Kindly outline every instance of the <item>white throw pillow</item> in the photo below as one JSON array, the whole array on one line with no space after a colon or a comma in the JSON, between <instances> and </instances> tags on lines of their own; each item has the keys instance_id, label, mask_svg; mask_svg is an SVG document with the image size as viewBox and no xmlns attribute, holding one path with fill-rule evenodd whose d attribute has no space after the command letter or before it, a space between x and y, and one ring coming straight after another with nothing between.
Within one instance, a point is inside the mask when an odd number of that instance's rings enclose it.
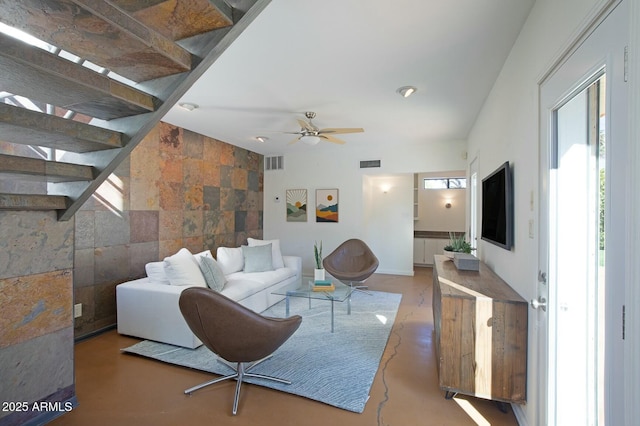
<instances>
[{"instance_id":1,"label":"white throw pillow","mask_svg":"<svg viewBox=\"0 0 640 426\"><path fill-rule=\"evenodd\" d=\"M271 240L261 240L250 238L247 239L249 247L256 246L271 244L272 252L272 258L273 268L276 269L283 268L284 266L283 256L282 256L280 247L280 243L279 239Z\"/></svg>"},{"instance_id":2,"label":"white throw pillow","mask_svg":"<svg viewBox=\"0 0 640 426\"><path fill-rule=\"evenodd\" d=\"M213 258L213 255L212 255L210 250L206 250L199 253L193 254L197 261L200 262L200 261L202 257L206 257Z\"/></svg>"},{"instance_id":3,"label":"white throw pillow","mask_svg":"<svg viewBox=\"0 0 640 426\"><path fill-rule=\"evenodd\" d=\"M241 246L244 258L244 272L250 273L251 272L259 272L272 271L274 270L272 260L272 253L271 244L266 245L254 246L253 247L245 246Z\"/></svg>"},{"instance_id":4,"label":"white throw pillow","mask_svg":"<svg viewBox=\"0 0 640 426\"><path fill-rule=\"evenodd\" d=\"M244 267L244 259L241 247L234 248L226 247L218 247L217 252L216 259L224 274L228 275L232 273L242 271Z\"/></svg>"},{"instance_id":5,"label":"white throw pillow","mask_svg":"<svg viewBox=\"0 0 640 426\"><path fill-rule=\"evenodd\" d=\"M171 285L165 271L164 262L159 261L157 262L150 262L145 265L145 269L147 276L151 282L160 284Z\"/></svg>"},{"instance_id":6,"label":"white throw pillow","mask_svg":"<svg viewBox=\"0 0 640 426\"><path fill-rule=\"evenodd\" d=\"M164 259L165 272L171 285L180 286L192 286L207 287L206 283L199 266L198 262L188 249L182 248L175 254Z\"/></svg>"}]
</instances>

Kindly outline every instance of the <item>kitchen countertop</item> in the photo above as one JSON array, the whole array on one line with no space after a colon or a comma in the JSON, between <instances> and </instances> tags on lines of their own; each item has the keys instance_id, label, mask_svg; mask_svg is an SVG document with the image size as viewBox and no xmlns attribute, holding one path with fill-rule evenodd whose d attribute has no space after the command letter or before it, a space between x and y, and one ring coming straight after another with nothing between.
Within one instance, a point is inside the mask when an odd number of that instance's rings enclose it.
<instances>
[{"instance_id":1,"label":"kitchen countertop","mask_svg":"<svg viewBox=\"0 0 640 426\"><path fill-rule=\"evenodd\" d=\"M418 230L414 231L414 238L423 238L444 239L449 239L449 231L416 231ZM456 231L452 231L450 232L455 232L456 235L459 235L463 233L463 232Z\"/></svg>"}]
</instances>

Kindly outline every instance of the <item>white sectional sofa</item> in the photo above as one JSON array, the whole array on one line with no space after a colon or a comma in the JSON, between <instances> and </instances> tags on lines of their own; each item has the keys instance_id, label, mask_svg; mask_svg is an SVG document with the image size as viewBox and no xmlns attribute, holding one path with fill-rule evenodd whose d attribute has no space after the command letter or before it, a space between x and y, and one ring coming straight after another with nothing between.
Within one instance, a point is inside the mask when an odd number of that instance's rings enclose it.
<instances>
[{"instance_id":1,"label":"white sectional sofa","mask_svg":"<svg viewBox=\"0 0 640 426\"><path fill-rule=\"evenodd\" d=\"M160 262L152 262L146 265L147 277L116 285L117 314L117 330L122 334L195 349L203 343L193 334L185 322L179 309L178 302L181 292L191 286L210 287L256 312L262 312L285 297L271 294L273 291L288 285L301 282L301 258L297 256L281 256L278 240L259 240L249 239L249 245L236 248L219 247L215 261L209 250L195 255L184 249ZM216 265L213 276L204 265ZM271 250L271 257L265 255ZM210 258L205 262L202 258Z\"/></svg>"}]
</instances>

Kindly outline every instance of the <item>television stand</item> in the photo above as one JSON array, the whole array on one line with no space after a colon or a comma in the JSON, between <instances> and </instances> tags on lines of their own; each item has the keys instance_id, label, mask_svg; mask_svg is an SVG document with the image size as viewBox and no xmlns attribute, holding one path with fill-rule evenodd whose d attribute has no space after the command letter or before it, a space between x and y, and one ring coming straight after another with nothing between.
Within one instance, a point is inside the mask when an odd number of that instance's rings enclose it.
<instances>
[{"instance_id":1,"label":"television stand","mask_svg":"<svg viewBox=\"0 0 640 426\"><path fill-rule=\"evenodd\" d=\"M452 261L441 255L435 255L433 274L433 306L435 341L440 389L445 390L445 398L450 399L460 393L504 403L526 403L528 303L481 261L479 271L458 270Z\"/></svg>"}]
</instances>

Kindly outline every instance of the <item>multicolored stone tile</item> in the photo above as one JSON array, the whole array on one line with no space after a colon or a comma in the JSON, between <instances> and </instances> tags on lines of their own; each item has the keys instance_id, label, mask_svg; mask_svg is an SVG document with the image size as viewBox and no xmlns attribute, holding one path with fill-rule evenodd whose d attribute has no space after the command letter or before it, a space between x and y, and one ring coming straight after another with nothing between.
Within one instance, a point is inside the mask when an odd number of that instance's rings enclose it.
<instances>
[{"instance_id":1,"label":"multicolored stone tile","mask_svg":"<svg viewBox=\"0 0 640 426\"><path fill-rule=\"evenodd\" d=\"M224 187L220 189L220 209L224 211L231 211L235 210L235 190L229 187Z\"/></svg>"},{"instance_id":2,"label":"multicolored stone tile","mask_svg":"<svg viewBox=\"0 0 640 426\"><path fill-rule=\"evenodd\" d=\"M221 165L231 166L233 167L235 163L234 150L234 146L217 141L217 147L220 151L219 156Z\"/></svg>"},{"instance_id":3,"label":"multicolored stone tile","mask_svg":"<svg viewBox=\"0 0 640 426\"><path fill-rule=\"evenodd\" d=\"M130 210L159 210L160 206L160 189L156 181L132 178L130 185L131 185L130 192L131 196L130 205Z\"/></svg>"},{"instance_id":4,"label":"multicolored stone tile","mask_svg":"<svg viewBox=\"0 0 640 426\"><path fill-rule=\"evenodd\" d=\"M129 246L129 265L131 278L137 278L146 276L145 265L150 262L154 262L160 260L159 255L159 243L156 238L156 241L137 243L131 243Z\"/></svg>"},{"instance_id":5,"label":"multicolored stone tile","mask_svg":"<svg viewBox=\"0 0 640 426\"><path fill-rule=\"evenodd\" d=\"M183 132L183 145L184 147L183 152L184 156L188 158L199 159L203 159L204 145L204 141L205 137L203 135L184 129Z\"/></svg>"},{"instance_id":6,"label":"multicolored stone tile","mask_svg":"<svg viewBox=\"0 0 640 426\"><path fill-rule=\"evenodd\" d=\"M161 152L158 164L160 175L159 180L168 182L183 183L183 158L179 155Z\"/></svg>"},{"instance_id":7,"label":"multicolored stone tile","mask_svg":"<svg viewBox=\"0 0 640 426\"><path fill-rule=\"evenodd\" d=\"M120 283L127 280L131 276L129 268L129 245L119 245L117 246L100 247L95 249L94 284Z\"/></svg>"},{"instance_id":8,"label":"multicolored stone tile","mask_svg":"<svg viewBox=\"0 0 640 426\"><path fill-rule=\"evenodd\" d=\"M163 122L158 124L159 138L159 148L161 152L172 154L176 156L181 156L183 149L182 139L183 129Z\"/></svg>"},{"instance_id":9,"label":"multicolored stone tile","mask_svg":"<svg viewBox=\"0 0 640 426\"><path fill-rule=\"evenodd\" d=\"M141 143L131 154L130 159L131 167L130 172L131 178L144 179L149 181L153 181L161 179L161 157L156 143L156 146L146 146Z\"/></svg>"},{"instance_id":10,"label":"multicolored stone tile","mask_svg":"<svg viewBox=\"0 0 640 426\"><path fill-rule=\"evenodd\" d=\"M220 187L221 181L221 167L219 163L212 163L205 160L203 168L203 185L209 186Z\"/></svg>"},{"instance_id":11,"label":"multicolored stone tile","mask_svg":"<svg viewBox=\"0 0 640 426\"><path fill-rule=\"evenodd\" d=\"M184 211L180 210L174 210L170 211L159 211L159 241L168 240L174 240L182 238L183 229Z\"/></svg>"},{"instance_id":12,"label":"multicolored stone tile","mask_svg":"<svg viewBox=\"0 0 640 426\"><path fill-rule=\"evenodd\" d=\"M202 210L204 207L204 203L203 184L185 184L183 188L183 206L184 210Z\"/></svg>"},{"instance_id":13,"label":"multicolored stone tile","mask_svg":"<svg viewBox=\"0 0 640 426\"><path fill-rule=\"evenodd\" d=\"M205 185L203 189L203 210L220 210L220 186L211 186Z\"/></svg>"},{"instance_id":14,"label":"multicolored stone tile","mask_svg":"<svg viewBox=\"0 0 640 426\"><path fill-rule=\"evenodd\" d=\"M125 211L120 213L109 211L97 211L95 214L94 239L96 247L104 247L128 244L130 241L130 228L129 211Z\"/></svg>"},{"instance_id":15,"label":"multicolored stone tile","mask_svg":"<svg viewBox=\"0 0 640 426\"><path fill-rule=\"evenodd\" d=\"M130 242L132 243L149 242L158 241L159 235L159 212L156 210L133 210L129 212L130 234Z\"/></svg>"},{"instance_id":16,"label":"multicolored stone tile","mask_svg":"<svg viewBox=\"0 0 640 426\"><path fill-rule=\"evenodd\" d=\"M73 272L73 284L74 288L89 286L93 286L95 282L94 276L95 270L95 257L94 248L75 249L74 267Z\"/></svg>"},{"instance_id":17,"label":"multicolored stone tile","mask_svg":"<svg viewBox=\"0 0 640 426\"><path fill-rule=\"evenodd\" d=\"M0 313L0 348L13 345L69 327L73 323L71 305L73 298L72 269L61 270L32 275L0 279Z\"/></svg>"},{"instance_id":18,"label":"multicolored stone tile","mask_svg":"<svg viewBox=\"0 0 640 426\"><path fill-rule=\"evenodd\" d=\"M199 210L194 211L185 211L183 217L183 222L182 235L185 237L195 237L203 235L203 212Z\"/></svg>"},{"instance_id":19,"label":"multicolored stone tile","mask_svg":"<svg viewBox=\"0 0 640 426\"><path fill-rule=\"evenodd\" d=\"M248 190L248 172L246 169L234 168L232 172L231 181L231 186L235 189Z\"/></svg>"},{"instance_id":20,"label":"multicolored stone tile","mask_svg":"<svg viewBox=\"0 0 640 426\"><path fill-rule=\"evenodd\" d=\"M161 181L158 182L160 202L159 203L160 210L179 210L183 209L183 186L182 182L175 182Z\"/></svg>"},{"instance_id":21,"label":"multicolored stone tile","mask_svg":"<svg viewBox=\"0 0 640 426\"><path fill-rule=\"evenodd\" d=\"M56 270L71 269L73 265L74 228L75 221L58 221L55 212L5 211L0 211L0 268L0 278L23 277Z\"/></svg>"}]
</instances>

